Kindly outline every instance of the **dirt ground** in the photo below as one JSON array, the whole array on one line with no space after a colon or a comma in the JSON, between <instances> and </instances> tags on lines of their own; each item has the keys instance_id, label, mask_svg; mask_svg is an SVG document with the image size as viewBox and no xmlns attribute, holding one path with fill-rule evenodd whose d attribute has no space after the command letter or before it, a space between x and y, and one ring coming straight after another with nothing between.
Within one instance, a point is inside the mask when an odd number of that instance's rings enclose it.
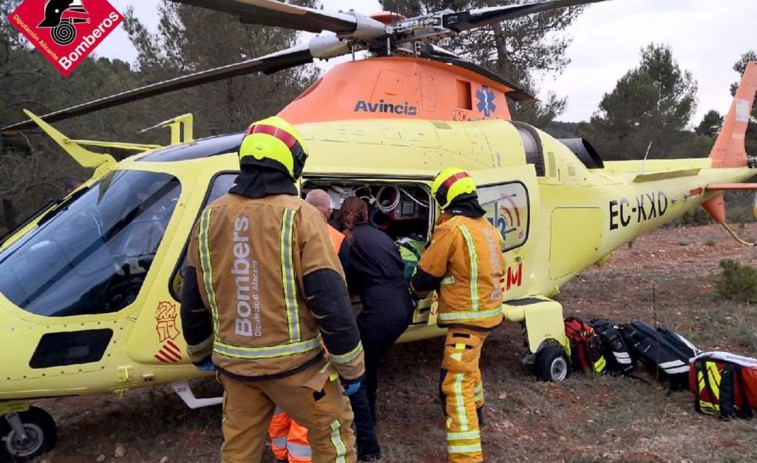
<instances>
[{"instance_id":1,"label":"dirt ground","mask_svg":"<svg viewBox=\"0 0 757 463\"><path fill-rule=\"evenodd\" d=\"M482 431L486 462L724 462L757 461L757 420L724 422L695 413L691 393L668 391L637 366L637 373L651 382L608 376L572 374L564 383L542 383L520 368L519 359L524 349L522 331L519 325L507 323L498 328L486 342L481 362L487 400L485 415L489 425ZM757 248L742 247L716 226L659 229L616 251L612 259L602 267L591 267L564 287L559 297L566 314L585 318L606 317L625 324L635 317L682 333L703 350L726 350L742 355L757 356L757 306L721 299L713 289L713 281L720 276L719 260L726 258L757 267ZM125 397L105 396L58 399L38 403L53 414L59 428L58 447L39 461L47 463L111 462L132 463L200 463L220 461L220 407L189 411L167 387L127 393ZM381 372L378 433L385 453L384 463L435 463L445 461L443 424L437 393L438 368L442 349L441 338L394 346ZM746 239L757 239L757 223L736 230ZM202 380L198 385L208 396L220 391L212 380Z\"/></svg>"}]
</instances>

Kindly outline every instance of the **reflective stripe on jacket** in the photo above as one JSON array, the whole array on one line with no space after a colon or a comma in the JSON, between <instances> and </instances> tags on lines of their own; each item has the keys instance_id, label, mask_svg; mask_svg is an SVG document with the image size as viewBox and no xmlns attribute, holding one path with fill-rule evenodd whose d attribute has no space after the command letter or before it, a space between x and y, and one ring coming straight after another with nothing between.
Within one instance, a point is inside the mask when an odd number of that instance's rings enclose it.
<instances>
[{"instance_id":1,"label":"reflective stripe on jacket","mask_svg":"<svg viewBox=\"0 0 757 463\"><path fill-rule=\"evenodd\" d=\"M439 220L431 238L431 245L424 251L417 266L431 276L442 279L438 292L439 300L437 323L441 326L459 325L488 328L498 325L502 320L502 306L503 295L500 280L504 274L504 257L501 251L501 235L484 217L474 218L459 215L451 216L445 213Z\"/></svg>"},{"instance_id":2,"label":"reflective stripe on jacket","mask_svg":"<svg viewBox=\"0 0 757 463\"><path fill-rule=\"evenodd\" d=\"M344 322L353 318L351 311L341 268L320 214L311 206L293 195L276 195L253 199L234 194L226 194L208 206L203 212L192 236L188 252L190 265L197 269L197 280L201 296L213 319L213 363L231 374L253 378L287 374L323 353L319 325L328 325L324 332L340 334L338 341L326 339L326 346L333 350L332 363L347 379L362 375L362 350L356 326ZM315 281L332 289L329 297L306 295L308 275L316 275ZM318 286L311 283L309 291ZM319 316L318 323L312 313Z\"/></svg>"}]
</instances>

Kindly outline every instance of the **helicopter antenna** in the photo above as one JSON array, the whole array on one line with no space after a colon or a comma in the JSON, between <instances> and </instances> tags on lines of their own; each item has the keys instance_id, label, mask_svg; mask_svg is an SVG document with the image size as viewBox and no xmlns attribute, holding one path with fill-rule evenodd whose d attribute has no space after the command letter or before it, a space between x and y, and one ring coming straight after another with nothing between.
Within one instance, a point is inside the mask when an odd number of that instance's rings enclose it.
<instances>
[{"instance_id":1,"label":"helicopter antenna","mask_svg":"<svg viewBox=\"0 0 757 463\"><path fill-rule=\"evenodd\" d=\"M644 166L650 151L652 145L652 141L650 141L644 157L642 161L640 169L639 174L640 175L644 174Z\"/></svg>"}]
</instances>

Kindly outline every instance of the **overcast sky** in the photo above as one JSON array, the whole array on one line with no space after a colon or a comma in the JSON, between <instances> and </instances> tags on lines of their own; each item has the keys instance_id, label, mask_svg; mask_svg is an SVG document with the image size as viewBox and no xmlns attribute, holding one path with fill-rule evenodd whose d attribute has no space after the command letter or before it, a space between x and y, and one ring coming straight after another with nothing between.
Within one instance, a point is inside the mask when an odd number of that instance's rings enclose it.
<instances>
[{"instance_id":1,"label":"overcast sky","mask_svg":"<svg viewBox=\"0 0 757 463\"><path fill-rule=\"evenodd\" d=\"M558 118L564 121L586 121L597 108L604 94L613 90L619 78L640 63L640 49L653 42L669 44L680 67L691 72L698 83L698 109L692 125L697 124L710 108L725 113L730 105L729 85L740 78L731 68L742 54L751 49L757 51L757 0L611 0L589 6L568 31L574 40L567 52L572 62L560 76L545 76L540 88L568 98L567 111ZM116 57L133 62L137 53L130 44L123 28L119 28L97 48L99 56ZM149 27L157 29L156 0L108 0L122 13L128 5L133 5L137 16ZM321 0L327 9L337 10L354 8L368 14L381 10L377 0Z\"/></svg>"}]
</instances>

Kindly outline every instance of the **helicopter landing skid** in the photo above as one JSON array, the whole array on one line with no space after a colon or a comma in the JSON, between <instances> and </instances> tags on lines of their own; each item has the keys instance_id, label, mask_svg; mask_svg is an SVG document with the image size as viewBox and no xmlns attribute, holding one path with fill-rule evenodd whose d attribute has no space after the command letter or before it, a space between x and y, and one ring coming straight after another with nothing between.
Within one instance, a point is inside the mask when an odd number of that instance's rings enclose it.
<instances>
[{"instance_id":1,"label":"helicopter landing skid","mask_svg":"<svg viewBox=\"0 0 757 463\"><path fill-rule=\"evenodd\" d=\"M180 380L182 381L177 381L170 384L173 389L190 409L195 409L210 406L222 404L222 397L204 398L197 398L192 391L187 380Z\"/></svg>"}]
</instances>

